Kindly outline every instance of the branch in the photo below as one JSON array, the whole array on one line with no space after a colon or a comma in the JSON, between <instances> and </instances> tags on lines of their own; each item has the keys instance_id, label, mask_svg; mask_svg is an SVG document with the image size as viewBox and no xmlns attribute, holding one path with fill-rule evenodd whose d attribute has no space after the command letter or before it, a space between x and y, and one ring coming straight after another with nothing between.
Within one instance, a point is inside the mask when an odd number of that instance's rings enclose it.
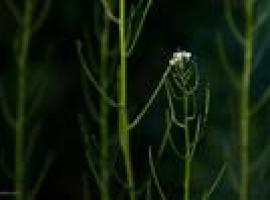
<instances>
[{"instance_id":1,"label":"branch","mask_svg":"<svg viewBox=\"0 0 270 200\"><path fill-rule=\"evenodd\" d=\"M147 184L146 196L146 200L152 200L152 194L151 196L152 191L151 193L151 187L152 183L150 179Z\"/></svg>"},{"instance_id":2,"label":"branch","mask_svg":"<svg viewBox=\"0 0 270 200\"><path fill-rule=\"evenodd\" d=\"M113 173L114 177L118 183L119 184L123 187L121 188L127 189L131 189L128 184L129 183L125 183L127 182L123 180L117 172L116 170L113 170Z\"/></svg>"},{"instance_id":3,"label":"branch","mask_svg":"<svg viewBox=\"0 0 270 200\"><path fill-rule=\"evenodd\" d=\"M7 4L8 9L14 17L15 18L17 23L20 24L21 24L22 15L19 10L17 6L16 5L13 0L5 0L6 6Z\"/></svg>"},{"instance_id":4,"label":"branch","mask_svg":"<svg viewBox=\"0 0 270 200\"><path fill-rule=\"evenodd\" d=\"M85 146L85 154L88 166L93 175L95 181L96 181L98 188L102 188L102 181L101 181L95 166L94 166L91 155L90 154L90 141L87 128L86 127L84 118L80 115L79 116L80 128L82 133L84 148Z\"/></svg>"},{"instance_id":5,"label":"branch","mask_svg":"<svg viewBox=\"0 0 270 200\"><path fill-rule=\"evenodd\" d=\"M52 155L49 155L46 160L44 165L43 166L38 178L34 186L34 187L31 192L30 197L31 199L35 199L36 196L40 190L41 187L48 173L50 167L51 167L53 160L54 160Z\"/></svg>"},{"instance_id":6,"label":"branch","mask_svg":"<svg viewBox=\"0 0 270 200\"><path fill-rule=\"evenodd\" d=\"M173 105L172 98L170 92L169 83L171 82L167 81L166 80L165 85L167 97L169 103L169 107L171 112L171 118L172 122L180 128L183 128L184 130L185 126L185 125L177 120L175 116L175 110Z\"/></svg>"},{"instance_id":7,"label":"branch","mask_svg":"<svg viewBox=\"0 0 270 200\"><path fill-rule=\"evenodd\" d=\"M255 105L252 109L251 107L250 116L254 115L261 109L262 109L269 100L270 98L270 86L268 86L268 87L263 95L260 99Z\"/></svg>"},{"instance_id":8,"label":"branch","mask_svg":"<svg viewBox=\"0 0 270 200\"><path fill-rule=\"evenodd\" d=\"M263 12L260 12L262 13L258 15L260 16L258 16L254 26L254 31L256 31L266 22L268 17L269 17L270 13L269 15L269 11L270 3L269 5L265 7Z\"/></svg>"},{"instance_id":9,"label":"branch","mask_svg":"<svg viewBox=\"0 0 270 200\"><path fill-rule=\"evenodd\" d=\"M268 33L264 39L263 37L263 39L260 46L259 45L258 53L256 53L256 55L254 57L254 64L253 71L255 71L259 66L265 54L265 51L269 48L269 44L270 38Z\"/></svg>"},{"instance_id":10,"label":"branch","mask_svg":"<svg viewBox=\"0 0 270 200\"><path fill-rule=\"evenodd\" d=\"M76 41L77 51L81 65L85 72L87 77L91 83L92 83L96 90L100 93L107 103L113 107L118 107L117 103L109 97L106 93L106 92L99 84L95 79L92 73L87 66L86 61L82 53L82 46L80 42L78 41L77 43Z\"/></svg>"},{"instance_id":11,"label":"branch","mask_svg":"<svg viewBox=\"0 0 270 200\"><path fill-rule=\"evenodd\" d=\"M137 28L134 36L130 46L128 47L126 55L128 57L132 55L130 54L132 54L137 42L140 35L142 31L143 26L148 12L153 1L154 0L147 0L147 4L142 14L142 16L140 20L139 24Z\"/></svg>"},{"instance_id":12,"label":"branch","mask_svg":"<svg viewBox=\"0 0 270 200\"><path fill-rule=\"evenodd\" d=\"M178 158L178 159L183 160L187 160L187 158L188 158L186 154L184 156L182 155L181 154L178 149L175 143L174 142L174 141L171 135L169 135L168 142L169 140L169 144L171 148L171 149L173 152Z\"/></svg>"},{"instance_id":13,"label":"branch","mask_svg":"<svg viewBox=\"0 0 270 200\"><path fill-rule=\"evenodd\" d=\"M31 159L32 154L35 146L37 142L38 137L40 134L41 125L38 123L33 126L29 136L29 143L27 145L25 156L25 162L26 164L24 165L27 165Z\"/></svg>"},{"instance_id":14,"label":"branch","mask_svg":"<svg viewBox=\"0 0 270 200\"><path fill-rule=\"evenodd\" d=\"M191 116L187 116L187 120L190 121L192 121L196 118L197 114L197 103L195 97L194 93L193 95L192 93L192 108L193 106Z\"/></svg>"},{"instance_id":15,"label":"branch","mask_svg":"<svg viewBox=\"0 0 270 200\"><path fill-rule=\"evenodd\" d=\"M196 151L197 146L200 139L201 126L201 122L202 120L200 115L197 120L196 126L195 137L194 142L193 140L191 147L192 145L190 156L190 160L192 160L192 158L193 158Z\"/></svg>"},{"instance_id":16,"label":"branch","mask_svg":"<svg viewBox=\"0 0 270 200\"><path fill-rule=\"evenodd\" d=\"M148 110L153 103L158 94L165 82L169 73L170 73L171 69L171 68L169 65L166 70L163 74L163 75L156 88L152 94L148 101L137 116L135 118L129 125L128 129L130 130L134 128L141 120L145 115Z\"/></svg>"},{"instance_id":17,"label":"branch","mask_svg":"<svg viewBox=\"0 0 270 200\"><path fill-rule=\"evenodd\" d=\"M172 122L170 119L170 115L168 109L166 112L166 124L167 124L164 136L161 143L160 147L158 151L158 158L162 158L161 157L165 150L167 144L168 142L171 148L171 149L176 156L180 159L185 159L185 156L182 156L179 152L172 138L171 132Z\"/></svg>"},{"instance_id":18,"label":"branch","mask_svg":"<svg viewBox=\"0 0 270 200\"><path fill-rule=\"evenodd\" d=\"M188 95L193 95L197 89L198 89L200 80L200 76L198 68L197 63L192 60L193 61L191 61L194 67L194 75L195 79L194 82L195 80L194 84L188 92L189 92Z\"/></svg>"},{"instance_id":19,"label":"branch","mask_svg":"<svg viewBox=\"0 0 270 200\"><path fill-rule=\"evenodd\" d=\"M183 91L183 93L187 93L187 89L183 86L185 86L185 83L184 82L180 83L178 79L179 77L181 81L182 81L180 77L181 77L181 76L177 74L178 75L174 74L173 73L172 79L174 84L177 88L178 89L181 91Z\"/></svg>"},{"instance_id":20,"label":"branch","mask_svg":"<svg viewBox=\"0 0 270 200\"><path fill-rule=\"evenodd\" d=\"M39 16L38 16L36 21L33 25L33 30L31 31L35 32L38 31L38 30L42 25L46 19L48 15L51 5L51 0L45 0L44 5L39 13Z\"/></svg>"},{"instance_id":21,"label":"branch","mask_svg":"<svg viewBox=\"0 0 270 200\"><path fill-rule=\"evenodd\" d=\"M224 9L226 19L228 23L228 25L233 34L237 40L240 44L245 45L245 40L243 36L240 32L238 28L235 23L232 13L231 0L225 0L225 4Z\"/></svg>"},{"instance_id":22,"label":"branch","mask_svg":"<svg viewBox=\"0 0 270 200\"><path fill-rule=\"evenodd\" d=\"M136 195L140 196L141 195L144 193L145 190L147 192L149 182L151 179L151 177L150 177L144 181L141 185L140 188L135 191Z\"/></svg>"},{"instance_id":23,"label":"branch","mask_svg":"<svg viewBox=\"0 0 270 200\"><path fill-rule=\"evenodd\" d=\"M209 114L210 106L210 102L211 92L209 86L209 84L207 84L205 94L205 106L204 115L204 119L203 123L205 124Z\"/></svg>"},{"instance_id":24,"label":"branch","mask_svg":"<svg viewBox=\"0 0 270 200\"><path fill-rule=\"evenodd\" d=\"M183 96L179 95L175 92L171 83L169 82L171 81L166 81L167 86L166 84L166 86L168 91L170 91L170 93L173 99L175 99L179 101L183 100Z\"/></svg>"},{"instance_id":25,"label":"branch","mask_svg":"<svg viewBox=\"0 0 270 200\"><path fill-rule=\"evenodd\" d=\"M149 147L149 161L150 171L154 180L154 182L157 188L159 194L162 200L167 200L167 199L163 191L158 179L155 168L152 156L151 147Z\"/></svg>"},{"instance_id":26,"label":"branch","mask_svg":"<svg viewBox=\"0 0 270 200\"><path fill-rule=\"evenodd\" d=\"M232 66L229 63L228 57L225 51L224 42L223 38L222 37L220 33L217 38L218 51L221 59L222 65L221 65L225 71L228 75L229 79L230 79L233 86L237 89L241 88L240 87L239 79L238 78L236 74L232 69L230 66Z\"/></svg>"},{"instance_id":27,"label":"branch","mask_svg":"<svg viewBox=\"0 0 270 200\"><path fill-rule=\"evenodd\" d=\"M133 3L131 6L129 14L127 21L127 25L126 32L127 36L126 37L127 44L129 44L131 39L131 33L133 20L134 20L137 13L137 9L138 11L139 7L140 9L143 3L143 0L141 0L137 3L136 7Z\"/></svg>"},{"instance_id":28,"label":"branch","mask_svg":"<svg viewBox=\"0 0 270 200\"><path fill-rule=\"evenodd\" d=\"M89 112L90 116L92 116L93 120L99 124L100 124L100 118L99 114L97 110L97 108L95 108L94 104L91 98L91 96L87 90L88 88L87 89L87 84L85 79L87 78L83 77L81 78L82 82L82 86L83 94L87 111Z\"/></svg>"},{"instance_id":29,"label":"branch","mask_svg":"<svg viewBox=\"0 0 270 200\"><path fill-rule=\"evenodd\" d=\"M100 0L100 2L103 7L108 18L113 22L117 24L119 24L119 20L113 13L111 9L109 4L108 4L107 0Z\"/></svg>"},{"instance_id":30,"label":"branch","mask_svg":"<svg viewBox=\"0 0 270 200\"><path fill-rule=\"evenodd\" d=\"M166 126L165 133L160 146L158 153L158 157L160 158L164 152L166 146L171 132L172 123L170 119L170 115L168 110L166 110L165 114Z\"/></svg>"},{"instance_id":31,"label":"branch","mask_svg":"<svg viewBox=\"0 0 270 200\"><path fill-rule=\"evenodd\" d=\"M234 168L233 170L232 167L228 167L228 174L231 185L232 185L232 189L236 192L238 193L240 188L239 184L240 185L238 178L234 172Z\"/></svg>"},{"instance_id":32,"label":"branch","mask_svg":"<svg viewBox=\"0 0 270 200\"><path fill-rule=\"evenodd\" d=\"M132 22L135 18L137 13L137 10L142 7L144 0L139 0L139 1L135 7L133 3L131 6L130 13L128 19L128 21Z\"/></svg>"},{"instance_id":33,"label":"branch","mask_svg":"<svg viewBox=\"0 0 270 200\"><path fill-rule=\"evenodd\" d=\"M37 92L36 90L36 96L33 98L31 106L29 110L29 113L27 114L27 118L30 118L37 110L41 104L44 97L44 95L46 91L48 84L46 81L45 83L41 83L40 87L39 87Z\"/></svg>"},{"instance_id":34,"label":"branch","mask_svg":"<svg viewBox=\"0 0 270 200\"><path fill-rule=\"evenodd\" d=\"M220 182L222 178L223 177L227 167L227 164L225 163L220 170L217 176L209 190L203 195L202 200L208 200L212 194L213 193Z\"/></svg>"},{"instance_id":35,"label":"branch","mask_svg":"<svg viewBox=\"0 0 270 200\"><path fill-rule=\"evenodd\" d=\"M85 27L83 33L83 37L85 41L85 47L87 54L86 58L85 58L88 62L89 63L88 65L94 68L92 68L93 75L96 75L98 72L97 67L94 66L98 66L99 62L98 64L97 57L98 57L95 53L94 47L90 44L93 44L90 34L91 36L90 31L88 27ZM81 41L76 41L79 43L80 43L81 46ZM100 40L99 38L98 40Z\"/></svg>"},{"instance_id":36,"label":"branch","mask_svg":"<svg viewBox=\"0 0 270 200\"><path fill-rule=\"evenodd\" d=\"M257 159L251 166L250 169L250 173L252 173L256 171L259 167L264 165L265 163L266 165L265 161L267 161L269 157L270 151L270 144L268 144L264 149L261 154Z\"/></svg>"}]
</instances>

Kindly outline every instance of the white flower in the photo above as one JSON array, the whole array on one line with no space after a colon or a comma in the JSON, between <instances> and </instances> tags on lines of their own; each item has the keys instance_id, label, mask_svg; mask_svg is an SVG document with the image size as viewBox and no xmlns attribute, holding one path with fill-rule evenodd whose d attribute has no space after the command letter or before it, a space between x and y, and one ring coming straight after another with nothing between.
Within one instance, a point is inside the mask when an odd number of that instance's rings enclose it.
<instances>
[{"instance_id":1,"label":"white flower","mask_svg":"<svg viewBox=\"0 0 270 200\"><path fill-rule=\"evenodd\" d=\"M190 60L192 56L191 52L183 51L178 51L173 53L173 57L169 60L169 65L172 66L178 65L182 63L183 63L184 59L186 61L190 61Z\"/></svg>"}]
</instances>

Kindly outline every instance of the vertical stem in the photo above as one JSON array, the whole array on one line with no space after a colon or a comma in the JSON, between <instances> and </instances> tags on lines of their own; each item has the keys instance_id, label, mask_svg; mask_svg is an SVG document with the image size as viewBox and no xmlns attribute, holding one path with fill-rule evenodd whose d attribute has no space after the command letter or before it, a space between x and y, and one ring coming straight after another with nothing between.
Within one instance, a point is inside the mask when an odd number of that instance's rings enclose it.
<instances>
[{"instance_id":1,"label":"vertical stem","mask_svg":"<svg viewBox=\"0 0 270 200\"><path fill-rule=\"evenodd\" d=\"M184 94L184 117L185 115L184 123L185 141L185 163L184 180L184 200L189 200L190 198L190 182L191 164L190 147L190 139L189 130L188 113L188 99L189 101L187 94Z\"/></svg>"},{"instance_id":2,"label":"vertical stem","mask_svg":"<svg viewBox=\"0 0 270 200\"><path fill-rule=\"evenodd\" d=\"M126 170L127 182L129 189L129 196L130 200L135 200L134 184L132 166L130 152L130 146L128 126L127 105L127 93L126 89L127 81L126 72L127 68L126 63L126 49L125 16L125 0L119 0L119 34L120 56L120 64L118 74L118 91L119 111L118 115L119 125L119 135L121 147L123 154L125 165Z\"/></svg>"},{"instance_id":3,"label":"vertical stem","mask_svg":"<svg viewBox=\"0 0 270 200\"><path fill-rule=\"evenodd\" d=\"M100 118L101 122L100 126L101 142L100 159L101 179L102 185L100 189L101 196L101 200L109 200L109 171L108 166L109 168L108 161L109 142L108 139L109 135L108 134L108 121L109 107L106 100L103 96L101 96L100 105ZM100 72L100 79L101 87L106 91L107 91L108 85L108 69L109 59L108 55L109 47L109 22L108 18L104 15L104 28L101 37L101 54L100 61L101 65Z\"/></svg>"},{"instance_id":4,"label":"vertical stem","mask_svg":"<svg viewBox=\"0 0 270 200\"><path fill-rule=\"evenodd\" d=\"M18 58L17 75L17 98L16 121L15 156L15 171L16 181L15 188L17 193L16 200L22 200L25 198L24 175L24 151L25 117L25 83L26 67L28 54L31 35L31 31L32 9L32 4L31 0L26 0L25 4L23 20L21 26L20 44L19 49L18 55L17 60Z\"/></svg>"},{"instance_id":5,"label":"vertical stem","mask_svg":"<svg viewBox=\"0 0 270 200\"><path fill-rule=\"evenodd\" d=\"M250 85L251 73L253 56L253 0L247 0L245 6L246 23L245 38L244 62L244 68L242 80L241 95L241 110L240 114L241 124L241 177L241 183L240 200L248 200L249 182L249 128L250 124L249 115L249 103Z\"/></svg>"}]
</instances>

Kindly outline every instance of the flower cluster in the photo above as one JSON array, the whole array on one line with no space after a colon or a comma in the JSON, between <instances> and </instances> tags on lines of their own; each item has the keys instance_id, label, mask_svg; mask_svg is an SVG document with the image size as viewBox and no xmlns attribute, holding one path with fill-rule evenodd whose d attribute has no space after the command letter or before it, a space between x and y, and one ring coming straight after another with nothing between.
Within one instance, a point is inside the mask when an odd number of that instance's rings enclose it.
<instances>
[{"instance_id":1,"label":"flower cluster","mask_svg":"<svg viewBox=\"0 0 270 200\"><path fill-rule=\"evenodd\" d=\"M169 60L169 64L170 66L181 65L184 61L188 61L186 62L190 61L190 60L192 56L191 52L183 51L178 51L173 53L173 57Z\"/></svg>"}]
</instances>

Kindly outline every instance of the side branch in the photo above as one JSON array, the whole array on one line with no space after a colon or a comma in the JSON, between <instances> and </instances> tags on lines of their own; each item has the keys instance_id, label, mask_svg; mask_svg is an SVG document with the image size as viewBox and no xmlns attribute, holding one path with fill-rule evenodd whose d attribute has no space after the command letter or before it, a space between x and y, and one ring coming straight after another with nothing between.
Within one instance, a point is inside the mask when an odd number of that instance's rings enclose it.
<instances>
[{"instance_id":1,"label":"side branch","mask_svg":"<svg viewBox=\"0 0 270 200\"><path fill-rule=\"evenodd\" d=\"M206 200L210 199L210 197L215 190L218 185L220 182L222 178L223 177L227 167L226 163L224 163L217 176L209 190L203 195L202 200Z\"/></svg>"},{"instance_id":2,"label":"side branch","mask_svg":"<svg viewBox=\"0 0 270 200\"><path fill-rule=\"evenodd\" d=\"M269 85L264 94L256 105L251 109L250 114L251 116L256 114L260 109L262 109L269 100L270 98L270 87Z\"/></svg>"},{"instance_id":3,"label":"side branch","mask_svg":"<svg viewBox=\"0 0 270 200\"><path fill-rule=\"evenodd\" d=\"M232 12L231 0L225 0L225 4L224 9L226 19L228 23L229 27L232 32L232 33L240 44L245 45L245 40L243 36L236 25L233 17Z\"/></svg>"},{"instance_id":4,"label":"side branch","mask_svg":"<svg viewBox=\"0 0 270 200\"><path fill-rule=\"evenodd\" d=\"M156 172L152 156L151 146L149 149L149 161L150 169L152 176L154 180L154 182L157 188L159 194L161 198L161 200L167 200L166 196L165 195L159 182L158 177L156 173Z\"/></svg>"},{"instance_id":5,"label":"side branch","mask_svg":"<svg viewBox=\"0 0 270 200\"><path fill-rule=\"evenodd\" d=\"M270 4L268 5L264 8L264 11L260 14L258 16L254 26L254 31L257 31L261 26L265 24L268 19L270 15L269 12Z\"/></svg>"},{"instance_id":6,"label":"side branch","mask_svg":"<svg viewBox=\"0 0 270 200\"><path fill-rule=\"evenodd\" d=\"M107 95L105 91L99 84L94 77L92 73L87 66L86 61L82 53L82 50L81 43L79 42L76 43L77 49L77 51L81 65L85 72L87 77L91 83L92 83L95 88L103 97L107 103L113 107L118 107L117 103Z\"/></svg>"},{"instance_id":7,"label":"side branch","mask_svg":"<svg viewBox=\"0 0 270 200\"><path fill-rule=\"evenodd\" d=\"M15 4L13 0L5 0L6 6L7 4L8 9L14 17L15 18L17 23L20 24L22 23L22 15L19 10L17 6Z\"/></svg>"},{"instance_id":8,"label":"side branch","mask_svg":"<svg viewBox=\"0 0 270 200\"><path fill-rule=\"evenodd\" d=\"M90 153L92 149L91 150L90 139L88 133L88 128L86 126L85 120L83 116L81 115L79 115L78 118L80 125L81 133L82 131L83 144L86 150L85 151L85 155L87 162L89 168L93 175L94 179L95 180L98 187L98 188L102 188L103 186L103 184L100 178L99 174L96 169L94 162Z\"/></svg>"},{"instance_id":9,"label":"side branch","mask_svg":"<svg viewBox=\"0 0 270 200\"><path fill-rule=\"evenodd\" d=\"M132 41L130 45L127 50L126 56L128 57L132 54L137 42L140 35L141 34L144 23L149 10L152 4L152 1L154 0L148 0L147 4L144 10L138 26Z\"/></svg>"},{"instance_id":10,"label":"side branch","mask_svg":"<svg viewBox=\"0 0 270 200\"><path fill-rule=\"evenodd\" d=\"M158 94L165 82L171 70L171 66L168 66L161 79L153 93L146 104L142 109L141 111L129 125L128 129L130 130L134 128L141 120L145 115L148 110L153 103Z\"/></svg>"},{"instance_id":11,"label":"side branch","mask_svg":"<svg viewBox=\"0 0 270 200\"><path fill-rule=\"evenodd\" d=\"M218 51L221 59L222 65L222 66L227 74L228 74L228 76L231 81L231 82L236 89L239 89L240 87L240 83L239 79L236 74L235 71L233 71L230 64L229 65L229 61L226 51L225 53L224 41L221 35L219 34L217 39Z\"/></svg>"},{"instance_id":12,"label":"side branch","mask_svg":"<svg viewBox=\"0 0 270 200\"><path fill-rule=\"evenodd\" d=\"M100 0L100 2L102 5L105 11L105 13L109 19L113 22L117 24L119 24L119 20L113 13L107 1L108 0Z\"/></svg>"},{"instance_id":13,"label":"side branch","mask_svg":"<svg viewBox=\"0 0 270 200\"><path fill-rule=\"evenodd\" d=\"M31 31L35 32L38 31L38 30L42 25L46 19L48 15L51 5L51 0L45 0L44 4L40 12L38 17L37 18L36 22L33 25L33 30Z\"/></svg>"},{"instance_id":14,"label":"side branch","mask_svg":"<svg viewBox=\"0 0 270 200\"><path fill-rule=\"evenodd\" d=\"M51 154L49 154L49 155L46 159L44 164L42 168L38 178L31 192L30 196L30 200L31 200L35 199L37 195L41 188L42 184L43 184L46 177L49 171L49 170L52 165L54 158L55 157Z\"/></svg>"}]
</instances>

